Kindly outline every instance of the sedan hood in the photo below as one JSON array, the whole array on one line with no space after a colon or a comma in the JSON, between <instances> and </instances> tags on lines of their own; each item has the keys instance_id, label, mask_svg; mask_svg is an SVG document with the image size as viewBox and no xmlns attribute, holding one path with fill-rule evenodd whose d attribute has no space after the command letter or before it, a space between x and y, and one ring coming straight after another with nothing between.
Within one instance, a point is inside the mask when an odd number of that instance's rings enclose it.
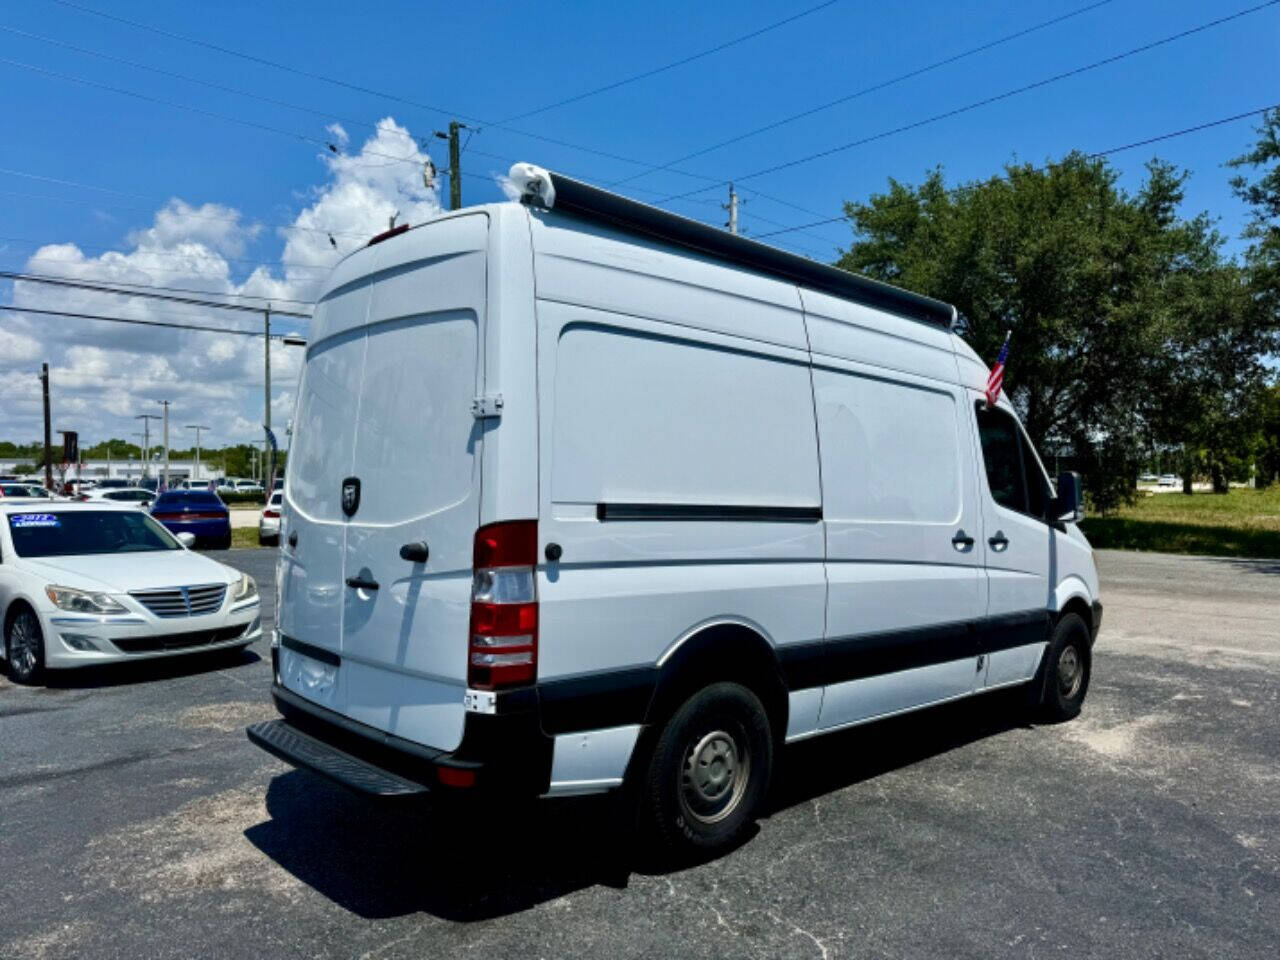
<instances>
[{"instance_id":1,"label":"sedan hood","mask_svg":"<svg viewBox=\"0 0 1280 960\"><path fill-rule=\"evenodd\" d=\"M23 563L31 572L48 577L50 582L69 587L119 593L143 589L209 583L233 583L240 577L236 571L207 557L185 550L175 550L38 558L24 558Z\"/></svg>"}]
</instances>

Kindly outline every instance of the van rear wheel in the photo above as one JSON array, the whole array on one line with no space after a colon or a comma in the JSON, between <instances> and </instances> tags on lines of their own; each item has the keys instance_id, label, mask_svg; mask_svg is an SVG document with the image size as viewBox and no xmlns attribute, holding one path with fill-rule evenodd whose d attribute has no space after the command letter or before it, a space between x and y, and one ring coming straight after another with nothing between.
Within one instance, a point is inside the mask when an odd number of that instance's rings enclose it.
<instances>
[{"instance_id":1,"label":"van rear wheel","mask_svg":"<svg viewBox=\"0 0 1280 960\"><path fill-rule=\"evenodd\" d=\"M661 732L651 757L642 792L642 815L650 832L668 851L678 854L710 854L726 849L738 841L749 826L766 793L772 770L773 740L768 717L757 695L737 683L720 682L699 690L675 711Z\"/></svg>"}]
</instances>

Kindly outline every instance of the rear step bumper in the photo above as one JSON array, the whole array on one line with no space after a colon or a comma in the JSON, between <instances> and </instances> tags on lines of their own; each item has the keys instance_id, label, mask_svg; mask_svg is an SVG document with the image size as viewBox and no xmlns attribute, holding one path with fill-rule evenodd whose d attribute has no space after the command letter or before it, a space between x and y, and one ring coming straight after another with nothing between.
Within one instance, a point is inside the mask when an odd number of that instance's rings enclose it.
<instances>
[{"instance_id":1,"label":"rear step bumper","mask_svg":"<svg viewBox=\"0 0 1280 960\"><path fill-rule=\"evenodd\" d=\"M355 791L385 797L421 795L429 792L427 787L355 757L305 733L283 719L254 724L246 729L249 740L280 759L297 767L313 771Z\"/></svg>"},{"instance_id":2,"label":"rear step bumper","mask_svg":"<svg viewBox=\"0 0 1280 960\"><path fill-rule=\"evenodd\" d=\"M276 684L271 693L283 719L255 724L245 730L250 741L283 761L319 774L357 792L384 797L416 796L447 788L482 790L512 796L537 796L547 791L550 780L553 741L541 732L535 710L522 710L500 715L466 714L462 743L453 752L440 751L381 731L319 706Z\"/></svg>"}]
</instances>

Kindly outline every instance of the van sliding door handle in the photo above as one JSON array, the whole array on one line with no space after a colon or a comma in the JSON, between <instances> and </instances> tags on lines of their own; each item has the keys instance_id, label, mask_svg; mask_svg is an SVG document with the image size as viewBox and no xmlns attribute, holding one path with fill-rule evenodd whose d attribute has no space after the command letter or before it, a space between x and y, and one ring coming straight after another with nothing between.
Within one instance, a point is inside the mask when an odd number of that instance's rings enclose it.
<instances>
[{"instance_id":1,"label":"van sliding door handle","mask_svg":"<svg viewBox=\"0 0 1280 960\"><path fill-rule=\"evenodd\" d=\"M963 529L956 532L951 541L954 547L958 550L963 551L973 546L975 542L973 537L967 535Z\"/></svg>"},{"instance_id":2,"label":"van sliding door handle","mask_svg":"<svg viewBox=\"0 0 1280 960\"><path fill-rule=\"evenodd\" d=\"M348 577L345 582L347 586L355 589L378 590L379 586L378 582L360 577Z\"/></svg>"},{"instance_id":3,"label":"van sliding door handle","mask_svg":"<svg viewBox=\"0 0 1280 960\"><path fill-rule=\"evenodd\" d=\"M1005 550L1009 544L1008 538L1004 535L1002 531L997 531L995 535L988 539L988 543L993 550L997 552L1001 552Z\"/></svg>"},{"instance_id":4,"label":"van sliding door handle","mask_svg":"<svg viewBox=\"0 0 1280 960\"><path fill-rule=\"evenodd\" d=\"M423 563L427 562L429 555L428 544L424 541L417 541L404 544L399 548L399 555L401 559L416 563Z\"/></svg>"}]
</instances>

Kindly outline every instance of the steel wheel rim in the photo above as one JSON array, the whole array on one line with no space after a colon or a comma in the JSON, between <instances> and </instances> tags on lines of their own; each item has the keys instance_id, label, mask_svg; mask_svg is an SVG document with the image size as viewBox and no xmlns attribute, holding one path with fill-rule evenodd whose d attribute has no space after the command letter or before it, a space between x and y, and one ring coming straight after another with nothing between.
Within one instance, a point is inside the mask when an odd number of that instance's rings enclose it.
<instances>
[{"instance_id":1,"label":"steel wheel rim","mask_svg":"<svg viewBox=\"0 0 1280 960\"><path fill-rule=\"evenodd\" d=\"M10 629L9 648L9 655L17 673L22 676L28 676L35 670L39 640L38 627L29 613L21 613L14 621Z\"/></svg>"},{"instance_id":2,"label":"steel wheel rim","mask_svg":"<svg viewBox=\"0 0 1280 960\"><path fill-rule=\"evenodd\" d=\"M1083 682L1083 676L1084 672L1083 661L1075 645L1071 644L1065 647L1061 652L1057 666L1058 684L1061 696L1065 699L1071 699L1077 695Z\"/></svg>"},{"instance_id":3,"label":"steel wheel rim","mask_svg":"<svg viewBox=\"0 0 1280 960\"><path fill-rule=\"evenodd\" d=\"M717 728L694 741L686 751L681 769L680 782L681 806L690 818L704 824L714 824L730 816L738 807L746 790L750 772L750 756L742 739Z\"/></svg>"}]
</instances>

